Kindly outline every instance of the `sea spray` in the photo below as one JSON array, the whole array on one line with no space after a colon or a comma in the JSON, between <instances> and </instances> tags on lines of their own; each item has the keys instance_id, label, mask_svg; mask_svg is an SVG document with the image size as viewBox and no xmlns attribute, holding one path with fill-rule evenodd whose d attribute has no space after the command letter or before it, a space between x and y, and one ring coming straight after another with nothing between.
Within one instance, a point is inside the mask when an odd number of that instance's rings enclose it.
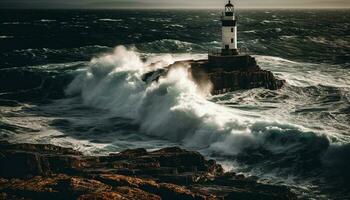
<instances>
[{"instance_id":1,"label":"sea spray","mask_svg":"<svg viewBox=\"0 0 350 200\"><path fill-rule=\"evenodd\" d=\"M140 125L141 132L164 139L181 143L186 147L205 150L215 154L231 156L239 154L247 150L257 150L262 149L266 152L282 154L288 154L297 152L302 153L306 148L323 150L327 149L328 142L327 138L299 126L284 123L280 123L276 120L267 119L260 116L250 117L250 113L216 104L207 100L207 96L202 93L197 85L192 81L186 65L171 70L166 77L162 77L156 82L147 83L142 80L142 75L149 70L149 61L142 62L138 53L120 46L111 54L96 58L91 61L89 67L83 72L67 87L66 94L71 95L80 94L85 104L94 107L109 110L116 116L130 118ZM155 58L148 58L154 62L159 61L165 67L177 60L168 57L164 60L159 56Z\"/></svg>"}]
</instances>

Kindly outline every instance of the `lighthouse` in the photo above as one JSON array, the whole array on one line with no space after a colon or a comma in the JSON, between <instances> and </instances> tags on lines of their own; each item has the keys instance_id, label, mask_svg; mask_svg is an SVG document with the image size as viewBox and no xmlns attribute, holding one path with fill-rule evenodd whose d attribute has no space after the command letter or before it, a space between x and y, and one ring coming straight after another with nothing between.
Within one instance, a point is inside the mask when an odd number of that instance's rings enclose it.
<instances>
[{"instance_id":1,"label":"lighthouse","mask_svg":"<svg viewBox=\"0 0 350 200\"><path fill-rule=\"evenodd\" d=\"M210 49L208 52L208 66L212 69L238 70L245 70L249 68L253 68L257 66L256 61L253 57L247 54L247 52L242 53L238 50L237 43L237 19L235 13L234 5L230 1L225 5L225 9L221 16L222 42L220 49Z\"/></svg>"},{"instance_id":2,"label":"lighthouse","mask_svg":"<svg viewBox=\"0 0 350 200\"><path fill-rule=\"evenodd\" d=\"M224 55L236 55L238 54L237 45L237 22L234 9L234 5L232 4L230 0L229 1L225 6L225 10L222 14L221 20L222 22L222 49L221 54Z\"/></svg>"}]
</instances>

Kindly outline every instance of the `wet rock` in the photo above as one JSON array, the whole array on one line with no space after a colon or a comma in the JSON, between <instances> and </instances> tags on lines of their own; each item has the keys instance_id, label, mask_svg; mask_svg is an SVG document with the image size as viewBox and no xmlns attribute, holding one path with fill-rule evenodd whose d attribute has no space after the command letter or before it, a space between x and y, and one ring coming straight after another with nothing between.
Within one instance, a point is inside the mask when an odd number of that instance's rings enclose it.
<instances>
[{"instance_id":1,"label":"wet rock","mask_svg":"<svg viewBox=\"0 0 350 200\"><path fill-rule=\"evenodd\" d=\"M22 178L40 175L48 175L52 173L74 173L75 169L81 168L84 163L79 157L81 154L72 150L58 147L51 145L31 145L27 144L15 145L0 144L0 163L2 163L0 166L0 177L9 178Z\"/></svg>"},{"instance_id":2,"label":"wet rock","mask_svg":"<svg viewBox=\"0 0 350 200\"><path fill-rule=\"evenodd\" d=\"M79 196L78 200L92 200L90 199L97 200L162 200L159 196L148 193L143 191L139 189L127 187L120 187L116 189L116 191L105 192L101 192L97 193L87 194Z\"/></svg>"},{"instance_id":3,"label":"wet rock","mask_svg":"<svg viewBox=\"0 0 350 200\"><path fill-rule=\"evenodd\" d=\"M155 194L159 196L163 199L203 199L206 197L194 193L182 186L177 185L169 183L157 183L156 181L148 179L144 179L119 175L103 174L105 175L101 175L96 179L98 179L111 185L119 187L122 186L141 189L141 190L146 192Z\"/></svg>"},{"instance_id":4,"label":"wet rock","mask_svg":"<svg viewBox=\"0 0 350 200\"><path fill-rule=\"evenodd\" d=\"M159 81L157 80L162 76L166 76L169 71L180 66L189 66L188 70L191 74L194 80L200 88L206 88L209 84L211 87L210 92L215 95L229 92L239 90L258 88L264 88L272 90L280 89L286 82L275 77L271 71L263 70L258 66L254 58L250 56L246 57L249 62L243 64L242 66L220 65L220 63L211 63L207 60L194 60L178 61L164 69L149 72L142 77L145 82Z\"/></svg>"},{"instance_id":5,"label":"wet rock","mask_svg":"<svg viewBox=\"0 0 350 200\"><path fill-rule=\"evenodd\" d=\"M120 193L116 192L101 192L99 193L85 194L78 197L78 200L128 200L128 198L122 196ZM142 199L141 197L140 199Z\"/></svg>"},{"instance_id":6,"label":"wet rock","mask_svg":"<svg viewBox=\"0 0 350 200\"><path fill-rule=\"evenodd\" d=\"M203 82L203 80L209 80L212 85L211 94L220 94L237 90L259 88L264 88L272 90L276 90L282 87L285 82L276 78L271 71L263 70L257 65L255 59L249 55L249 60L253 60L250 65L241 67L239 66L221 66L217 64L215 65L206 60L194 61L189 62L191 66L190 70L193 77L196 82L199 83Z\"/></svg>"},{"instance_id":7,"label":"wet rock","mask_svg":"<svg viewBox=\"0 0 350 200\"><path fill-rule=\"evenodd\" d=\"M206 160L201 154L176 147L166 148L151 152L141 149L127 150L119 153L106 156L85 156L75 150L48 145L24 144L11 144L3 142L0 146L0 199L77 199L81 200L90 199L173 199L189 200L202 199L296 199L295 195L286 187L262 184L257 182L254 178L245 177L235 173L224 173L222 167L213 160Z\"/></svg>"},{"instance_id":8,"label":"wet rock","mask_svg":"<svg viewBox=\"0 0 350 200\"><path fill-rule=\"evenodd\" d=\"M95 180L87 179L79 177L72 177L65 175L55 175L48 177L44 177L38 176L30 179L24 180L15 179L4 185L0 187L0 189L11 195L15 195L30 199L77 199L81 195L91 193L96 193L100 192L111 191L112 187Z\"/></svg>"}]
</instances>

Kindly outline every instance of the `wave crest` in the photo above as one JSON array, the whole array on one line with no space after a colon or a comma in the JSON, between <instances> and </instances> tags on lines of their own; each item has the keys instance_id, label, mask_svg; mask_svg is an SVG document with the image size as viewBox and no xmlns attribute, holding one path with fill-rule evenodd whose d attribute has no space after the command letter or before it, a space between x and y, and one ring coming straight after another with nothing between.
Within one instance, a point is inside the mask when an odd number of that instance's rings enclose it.
<instances>
[{"instance_id":1,"label":"wave crest","mask_svg":"<svg viewBox=\"0 0 350 200\"><path fill-rule=\"evenodd\" d=\"M190 52L194 51L199 52L204 52L208 50L204 47L200 45L188 42L178 40L170 39L160 39L162 40L158 40L150 42L138 44L136 44L136 47L141 50L147 52Z\"/></svg>"},{"instance_id":2,"label":"wave crest","mask_svg":"<svg viewBox=\"0 0 350 200\"><path fill-rule=\"evenodd\" d=\"M148 84L142 81L142 75L149 70L149 61L142 61L139 54L124 47L117 47L114 54L92 59L89 68L80 74L69 86L65 92L70 95L80 94L85 104L96 107L109 110L116 116L131 118L140 124L141 130L145 134L181 143L187 147L199 149L205 149L210 152L228 156L237 155L248 149L255 149L262 148L272 153L295 152L296 147L302 146L304 150L306 146L311 144L317 149L318 140L327 144L327 138L308 131L304 128L270 119L259 118L252 118L244 111L225 107L209 101L203 96L198 87L192 80L187 71L187 66L182 66L171 71L168 75L155 82ZM168 57L165 61L159 55L156 60L163 61L163 68L176 60ZM311 142L302 143L307 137ZM148 59L154 61L154 57ZM321 149L327 148L322 145Z\"/></svg>"}]
</instances>

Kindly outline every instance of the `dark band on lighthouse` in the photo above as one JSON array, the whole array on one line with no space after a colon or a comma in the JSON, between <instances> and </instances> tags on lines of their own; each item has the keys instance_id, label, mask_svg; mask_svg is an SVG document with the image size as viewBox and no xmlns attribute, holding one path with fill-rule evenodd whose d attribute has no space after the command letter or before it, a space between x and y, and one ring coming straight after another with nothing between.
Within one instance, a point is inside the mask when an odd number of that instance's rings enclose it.
<instances>
[{"instance_id":1,"label":"dark band on lighthouse","mask_svg":"<svg viewBox=\"0 0 350 200\"><path fill-rule=\"evenodd\" d=\"M222 20L222 26L230 26L228 27L236 26L236 20Z\"/></svg>"}]
</instances>

